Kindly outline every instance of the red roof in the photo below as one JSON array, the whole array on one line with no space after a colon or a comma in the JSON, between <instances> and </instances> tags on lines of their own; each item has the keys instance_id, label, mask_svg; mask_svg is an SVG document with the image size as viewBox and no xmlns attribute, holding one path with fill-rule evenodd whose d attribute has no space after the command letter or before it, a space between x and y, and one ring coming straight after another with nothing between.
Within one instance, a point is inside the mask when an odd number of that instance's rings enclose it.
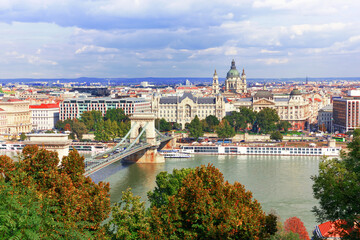
<instances>
[{"instance_id":1,"label":"red roof","mask_svg":"<svg viewBox=\"0 0 360 240\"><path fill-rule=\"evenodd\" d=\"M22 101L20 99L12 98L11 98L6 101L8 102L15 102Z\"/></svg>"},{"instance_id":2,"label":"red roof","mask_svg":"<svg viewBox=\"0 0 360 240\"><path fill-rule=\"evenodd\" d=\"M50 104L33 105L28 106L32 109L37 109L52 108L59 108L59 103L52 103Z\"/></svg>"},{"instance_id":3,"label":"red roof","mask_svg":"<svg viewBox=\"0 0 360 240\"><path fill-rule=\"evenodd\" d=\"M176 89L181 90L193 90L191 89L195 90L199 88L197 87L179 87Z\"/></svg>"},{"instance_id":4,"label":"red roof","mask_svg":"<svg viewBox=\"0 0 360 240\"><path fill-rule=\"evenodd\" d=\"M314 98L315 101L321 102L321 99L317 98Z\"/></svg>"},{"instance_id":5,"label":"red roof","mask_svg":"<svg viewBox=\"0 0 360 240\"><path fill-rule=\"evenodd\" d=\"M0 108L0 111L6 111L4 109Z\"/></svg>"},{"instance_id":6,"label":"red roof","mask_svg":"<svg viewBox=\"0 0 360 240\"><path fill-rule=\"evenodd\" d=\"M323 223L317 226L315 230L317 234L319 237L332 238L336 237L339 238L346 232L350 232L340 228L337 229L336 225L341 224L346 224L346 222L341 220L338 220L334 222L330 221Z\"/></svg>"}]
</instances>

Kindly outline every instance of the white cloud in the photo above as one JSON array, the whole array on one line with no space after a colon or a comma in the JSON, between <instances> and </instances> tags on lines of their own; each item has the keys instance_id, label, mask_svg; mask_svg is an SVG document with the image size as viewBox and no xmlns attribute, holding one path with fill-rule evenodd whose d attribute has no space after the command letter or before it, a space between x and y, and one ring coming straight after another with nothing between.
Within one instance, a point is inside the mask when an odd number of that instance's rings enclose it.
<instances>
[{"instance_id":1,"label":"white cloud","mask_svg":"<svg viewBox=\"0 0 360 240\"><path fill-rule=\"evenodd\" d=\"M291 32L295 33L297 35L302 35L305 33L327 32L330 32L342 30L346 27L350 25L352 25L344 23L338 22L337 23L317 24L308 24L294 25L290 27Z\"/></svg>"},{"instance_id":2,"label":"white cloud","mask_svg":"<svg viewBox=\"0 0 360 240\"><path fill-rule=\"evenodd\" d=\"M98 46L90 45L86 45L80 48L75 51L75 54L92 53L115 53L119 52L119 50L114 48L106 48Z\"/></svg>"},{"instance_id":3,"label":"white cloud","mask_svg":"<svg viewBox=\"0 0 360 240\"><path fill-rule=\"evenodd\" d=\"M279 58L268 58L266 59L257 59L258 62L262 62L266 64L266 65L270 65L285 64L289 62L289 59L287 58L277 59Z\"/></svg>"}]
</instances>

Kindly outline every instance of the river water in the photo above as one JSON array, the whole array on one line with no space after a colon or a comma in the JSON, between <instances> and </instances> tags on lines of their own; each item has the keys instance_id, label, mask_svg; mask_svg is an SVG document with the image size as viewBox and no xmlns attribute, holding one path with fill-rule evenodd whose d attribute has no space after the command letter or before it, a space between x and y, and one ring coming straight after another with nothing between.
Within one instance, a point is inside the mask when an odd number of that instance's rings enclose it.
<instances>
[{"instance_id":1,"label":"river water","mask_svg":"<svg viewBox=\"0 0 360 240\"><path fill-rule=\"evenodd\" d=\"M135 195L140 195L143 201L147 201L147 192L154 189L156 176L159 172L163 171L172 172L173 169L190 168L211 163L223 173L224 179L232 183L236 181L244 185L246 189L253 193L253 197L259 201L262 207L265 212L275 211L281 218L283 223L289 217L297 216L303 221L309 233L313 230L316 225L315 218L311 210L317 203L312 194L312 181L309 177L318 173L319 157L267 156L246 156L242 155L235 156L213 155L196 155L192 158L188 159L167 159L165 163L159 164L117 164L117 172L104 180L110 183L111 190L110 191L112 203L119 201L123 192L130 186Z\"/></svg>"}]
</instances>

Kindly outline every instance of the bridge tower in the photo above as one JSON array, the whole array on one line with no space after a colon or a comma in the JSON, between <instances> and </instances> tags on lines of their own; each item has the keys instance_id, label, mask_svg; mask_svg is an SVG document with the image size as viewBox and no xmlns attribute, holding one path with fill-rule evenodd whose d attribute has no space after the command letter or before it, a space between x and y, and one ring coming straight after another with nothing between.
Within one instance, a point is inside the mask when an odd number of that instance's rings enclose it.
<instances>
[{"instance_id":1,"label":"bridge tower","mask_svg":"<svg viewBox=\"0 0 360 240\"><path fill-rule=\"evenodd\" d=\"M146 140L146 142L152 145L156 145L157 144L156 140L155 123L155 118L154 114L150 113L138 113L140 114L135 114L130 117L131 123L131 129L133 129L131 133L130 134L130 142L131 142L135 141L139 134L142 129L145 128Z\"/></svg>"},{"instance_id":2,"label":"bridge tower","mask_svg":"<svg viewBox=\"0 0 360 240\"><path fill-rule=\"evenodd\" d=\"M156 139L155 122L155 118L154 114L150 113L136 113L130 117L131 123L131 128L132 130L130 134L130 143L134 142L142 131L145 130L146 138L146 143L150 144L153 147L138 152L127 157L127 161L134 161L138 163L161 163L165 162L164 157L157 152L157 148L159 144Z\"/></svg>"}]
</instances>

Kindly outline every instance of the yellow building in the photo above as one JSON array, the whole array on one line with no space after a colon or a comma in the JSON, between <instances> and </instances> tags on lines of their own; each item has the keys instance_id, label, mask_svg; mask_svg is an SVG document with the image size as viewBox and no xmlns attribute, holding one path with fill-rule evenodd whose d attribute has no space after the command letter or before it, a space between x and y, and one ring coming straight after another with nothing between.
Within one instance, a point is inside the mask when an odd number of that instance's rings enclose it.
<instances>
[{"instance_id":1,"label":"yellow building","mask_svg":"<svg viewBox=\"0 0 360 240\"><path fill-rule=\"evenodd\" d=\"M265 108L271 108L276 110L279 116L281 121L289 121L292 125L292 130L305 130L306 126L309 124L309 120L311 116L310 109L310 102L302 96L302 94L299 90L295 89L291 91L290 95L276 96L271 92L264 89L257 92L253 97L249 98L241 98L236 101L232 102L236 108L245 107L252 108L258 112Z\"/></svg>"},{"instance_id":2,"label":"yellow building","mask_svg":"<svg viewBox=\"0 0 360 240\"><path fill-rule=\"evenodd\" d=\"M23 132L26 133L30 132L32 128L30 117L31 115L29 107L29 101L22 101L18 99L12 98L5 98L0 101L0 108L3 110L0 115L5 114L5 119L1 119L7 123L3 128L1 125L0 129L3 129L4 132L0 132L3 134L12 135L17 135Z\"/></svg>"}]
</instances>

